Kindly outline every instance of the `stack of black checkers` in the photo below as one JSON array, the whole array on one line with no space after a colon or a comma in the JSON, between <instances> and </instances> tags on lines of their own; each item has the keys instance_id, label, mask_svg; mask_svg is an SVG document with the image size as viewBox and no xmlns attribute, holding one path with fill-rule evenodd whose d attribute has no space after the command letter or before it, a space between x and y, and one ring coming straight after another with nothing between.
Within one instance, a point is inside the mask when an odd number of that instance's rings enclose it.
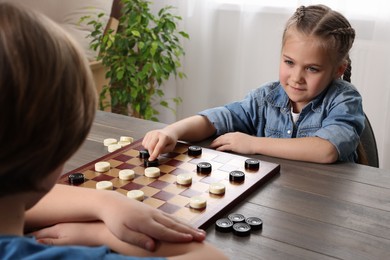
<instances>
[{"instance_id":1,"label":"stack of black checkers","mask_svg":"<svg viewBox=\"0 0 390 260\"><path fill-rule=\"evenodd\" d=\"M227 216L229 217L219 219L216 221L215 226L216 230L220 232L227 233L231 232L235 235L243 237L245 236L249 236L252 230L253 231L254 231L262 229L262 225L263 223L261 219L256 217L250 217L246 218L241 214L234 213L229 215Z\"/></svg>"},{"instance_id":2,"label":"stack of black checkers","mask_svg":"<svg viewBox=\"0 0 390 260\"><path fill-rule=\"evenodd\" d=\"M150 156L149 152L146 150L140 150L139 153L139 158L144 159L144 167L158 167L159 165L159 161L160 160L156 159L152 161L149 161L148 159Z\"/></svg>"}]
</instances>

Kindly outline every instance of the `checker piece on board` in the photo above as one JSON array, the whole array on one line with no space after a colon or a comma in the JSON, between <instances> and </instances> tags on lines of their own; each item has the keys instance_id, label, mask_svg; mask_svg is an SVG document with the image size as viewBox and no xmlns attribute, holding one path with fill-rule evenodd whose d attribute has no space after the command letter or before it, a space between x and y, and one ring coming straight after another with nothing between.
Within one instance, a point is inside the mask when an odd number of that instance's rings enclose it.
<instances>
[{"instance_id":1,"label":"checker piece on board","mask_svg":"<svg viewBox=\"0 0 390 260\"><path fill-rule=\"evenodd\" d=\"M113 190L113 183L110 181L100 181L96 183L96 189L101 190Z\"/></svg>"},{"instance_id":2,"label":"checker piece on board","mask_svg":"<svg viewBox=\"0 0 390 260\"><path fill-rule=\"evenodd\" d=\"M209 193L216 195L221 195L225 193L226 188L224 184L220 183L211 183L209 186Z\"/></svg>"},{"instance_id":3,"label":"checker piece on board","mask_svg":"<svg viewBox=\"0 0 390 260\"><path fill-rule=\"evenodd\" d=\"M139 153L139 158L144 159L146 159L150 157L150 155L148 151L149 150L140 150Z\"/></svg>"},{"instance_id":4,"label":"checker piece on board","mask_svg":"<svg viewBox=\"0 0 390 260\"><path fill-rule=\"evenodd\" d=\"M118 175L119 179L127 181L132 180L135 178L135 174L134 170L128 169L123 169L118 172Z\"/></svg>"},{"instance_id":5,"label":"checker piece on board","mask_svg":"<svg viewBox=\"0 0 390 260\"><path fill-rule=\"evenodd\" d=\"M160 169L157 167L147 167L146 169L145 167L144 174L145 176L151 178L158 178L160 175Z\"/></svg>"},{"instance_id":6,"label":"checker piece on board","mask_svg":"<svg viewBox=\"0 0 390 260\"><path fill-rule=\"evenodd\" d=\"M111 164L109 162L105 161L102 161L95 163L95 171L98 172L106 172L110 170L111 166Z\"/></svg>"},{"instance_id":7,"label":"checker piece on board","mask_svg":"<svg viewBox=\"0 0 390 260\"><path fill-rule=\"evenodd\" d=\"M144 162L144 167L158 167L159 165L159 161L160 160L156 159L152 161L151 161L147 159L145 159Z\"/></svg>"},{"instance_id":8,"label":"checker piece on board","mask_svg":"<svg viewBox=\"0 0 390 260\"><path fill-rule=\"evenodd\" d=\"M245 173L241 171L235 170L237 171L231 171L229 174L229 181L231 182L235 182L240 183L244 181L245 179Z\"/></svg>"},{"instance_id":9,"label":"checker piece on board","mask_svg":"<svg viewBox=\"0 0 390 260\"><path fill-rule=\"evenodd\" d=\"M84 183L85 179L84 174L80 173L73 173L68 176L68 180L70 184L79 184Z\"/></svg>"},{"instance_id":10,"label":"checker piece on board","mask_svg":"<svg viewBox=\"0 0 390 260\"><path fill-rule=\"evenodd\" d=\"M192 183L192 176L189 174L179 174L178 176L177 174L176 180L177 184L185 186L190 186Z\"/></svg>"},{"instance_id":11,"label":"checker piece on board","mask_svg":"<svg viewBox=\"0 0 390 260\"><path fill-rule=\"evenodd\" d=\"M201 210L205 208L206 208L207 202L208 201L204 198L200 196L195 196L190 199L190 207L194 209Z\"/></svg>"},{"instance_id":12,"label":"checker piece on board","mask_svg":"<svg viewBox=\"0 0 390 260\"><path fill-rule=\"evenodd\" d=\"M126 195L127 195L128 198L134 199L139 201L143 201L144 199L144 192L140 190L131 190L129 191L128 191Z\"/></svg>"},{"instance_id":13,"label":"checker piece on board","mask_svg":"<svg viewBox=\"0 0 390 260\"><path fill-rule=\"evenodd\" d=\"M203 174L210 174L212 170L212 165L210 163L206 162L201 162L197 164L197 172Z\"/></svg>"},{"instance_id":14,"label":"checker piece on board","mask_svg":"<svg viewBox=\"0 0 390 260\"><path fill-rule=\"evenodd\" d=\"M191 156L200 156L202 153L202 148L199 146L189 146L188 149L188 155Z\"/></svg>"},{"instance_id":15,"label":"checker piece on board","mask_svg":"<svg viewBox=\"0 0 390 260\"><path fill-rule=\"evenodd\" d=\"M245 160L245 169L250 170L257 171L259 169L260 165L260 164L259 160L255 159L249 159Z\"/></svg>"}]
</instances>

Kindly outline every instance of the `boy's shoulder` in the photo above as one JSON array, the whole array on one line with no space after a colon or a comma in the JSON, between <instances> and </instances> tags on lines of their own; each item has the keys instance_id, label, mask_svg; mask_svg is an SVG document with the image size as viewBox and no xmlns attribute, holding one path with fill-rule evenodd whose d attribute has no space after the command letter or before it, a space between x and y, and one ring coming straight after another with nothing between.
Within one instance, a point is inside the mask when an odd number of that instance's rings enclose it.
<instances>
[{"instance_id":1,"label":"boy's shoulder","mask_svg":"<svg viewBox=\"0 0 390 260\"><path fill-rule=\"evenodd\" d=\"M30 259L80 259L131 259L129 260L141 259L136 257L128 257L112 253L108 247L104 246L97 247L75 246L50 246L38 243L33 237L6 236L0 235L0 259L23 259L27 257ZM157 259L156 257L151 259Z\"/></svg>"}]
</instances>

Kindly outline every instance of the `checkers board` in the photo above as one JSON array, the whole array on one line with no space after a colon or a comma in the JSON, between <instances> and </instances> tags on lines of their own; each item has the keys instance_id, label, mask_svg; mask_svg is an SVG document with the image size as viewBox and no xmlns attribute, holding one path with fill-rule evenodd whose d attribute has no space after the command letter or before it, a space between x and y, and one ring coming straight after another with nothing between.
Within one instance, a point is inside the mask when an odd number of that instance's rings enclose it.
<instances>
[{"instance_id":1,"label":"checkers board","mask_svg":"<svg viewBox=\"0 0 390 260\"><path fill-rule=\"evenodd\" d=\"M146 194L143 202L172 215L193 227L205 229L239 203L273 176L279 173L280 165L260 160L260 168L255 171L245 170L245 160L250 158L230 153L222 152L202 147L202 155L195 157L187 155L189 145L178 142L173 152L159 155L159 167L162 174L157 178L149 178L144 175L144 160L139 157L139 151L145 149L142 145L142 138L120 149L99 158L61 176L58 183L70 185L68 178L69 174L76 173L83 173L85 177L84 183L75 185L82 187L95 188L98 181L112 181L115 191L125 195L130 190L141 190ZM200 196L207 199L207 207L198 211L189 207L190 198L194 196ZM209 184L221 181L226 187L225 193L221 195L215 195L208 192ZM192 174L192 183L189 187L176 184L176 176L183 173ZM245 172L245 180L240 183L229 182L229 172L239 170ZM100 161L109 161L112 169L103 173L95 172L94 164ZM118 172L124 169L132 169L135 173L135 179L128 181L119 179ZM197 173L197 165L201 162L209 162L212 166L212 172L208 175Z\"/></svg>"}]
</instances>

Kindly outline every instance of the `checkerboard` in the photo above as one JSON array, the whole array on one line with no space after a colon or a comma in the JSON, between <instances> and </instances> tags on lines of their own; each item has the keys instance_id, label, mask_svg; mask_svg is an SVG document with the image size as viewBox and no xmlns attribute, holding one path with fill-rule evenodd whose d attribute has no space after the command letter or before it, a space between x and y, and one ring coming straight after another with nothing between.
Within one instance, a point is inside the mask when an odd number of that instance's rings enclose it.
<instances>
[{"instance_id":1,"label":"checkerboard","mask_svg":"<svg viewBox=\"0 0 390 260\"><path fill-rule=\"evenodd\" d=\"M97 159L63 175L58 183L70 185L67 177L73 173L83 173L85 177L85 182L77 185L81 187L95 188L98 181L111 181L116 192L126 195L129 190L142 190L145 194L144 203L170 214L195 227L204 229L257 189L280 171L280 165L260 160L260 168L255 171L245 170L245 160L250 158L239 155L206 148L202 148L202 154L197 157L189 156L187 152L189 145L184 143L178 142L173 152L158 156L161 175L157 178L149 178L144 175L144 159L139 158L139 151L144 149L142 145L142 138L131 144ZM190 198L194 196L201 196L207 199L207 204L206 208L199 210L189 207ZM225 193L221 195L215 195L208 192L209 185L216 182L222 182L226 187ZM192 182L191 186L183 186L176 183L176 176L183 173L192 174ZM245 180L240 183L229 182L229 172L239 170L245 172ZM136 175L134 179L130 181L119 180L118 174L121 169L133 169ZM95 172L94 164L100 161L109 161L112 169L103 173ZM201 162L209 162L212 166L212 173L207 175L197 173L197 165Z\"/></svg>"}]
</instances>

